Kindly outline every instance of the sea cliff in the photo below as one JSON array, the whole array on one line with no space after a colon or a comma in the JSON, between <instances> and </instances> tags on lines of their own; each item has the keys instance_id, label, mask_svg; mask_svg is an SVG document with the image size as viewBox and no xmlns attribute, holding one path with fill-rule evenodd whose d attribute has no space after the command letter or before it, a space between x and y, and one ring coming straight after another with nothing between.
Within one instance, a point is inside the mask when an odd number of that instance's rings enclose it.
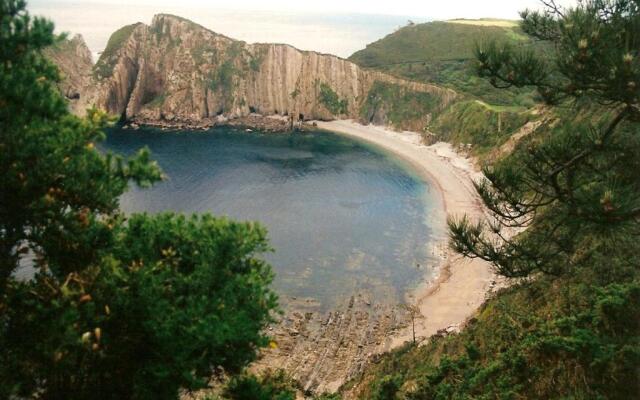
<instances>
[{"instance_id":1,"label":"sea cliff","mask_svg":"<svg viewBox=\"0 0 640 400\"><path fill-rule=\"evenodd\" d=\"M351 118L378 124L390 124L390 112L400 96L420 100L411 105L417 110L415 118L404 121L404 128L423 129L434 115L442 111L458 97L455 91L433 85L400 79L377 71L364 69L349 61L335 56L300 50L286 44L249 44L220 35L192 22L176 16L162 14L154 16L150 25L139 23L123 27L112 35L106 48L95 65L87 64L88 49L79 36L62 52L51 56L66 77L64 85L73 88L72 110L77 113L94 104L125 121L168 125L207 126L252 114L284 116L294 121L315 119L326 120Z\"/></svg>"}]
</instances>

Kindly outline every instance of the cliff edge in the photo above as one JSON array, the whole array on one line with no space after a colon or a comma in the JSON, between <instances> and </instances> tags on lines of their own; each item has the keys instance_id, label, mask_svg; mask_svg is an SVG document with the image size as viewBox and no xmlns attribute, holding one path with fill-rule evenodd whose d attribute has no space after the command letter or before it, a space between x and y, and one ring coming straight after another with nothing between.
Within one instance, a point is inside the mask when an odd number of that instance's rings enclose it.
<instances>
[{"instance_id":1,"label":"cliff edge","mask_svg":"<svg viewBox=\"0 0 640 400\"><path fill-rule=\"evenodd\" d=\"M286 116L296 120L327 120L348 118L385 125L393 124L393 109L399 98L410 99L416 115L404 119L402 129L423 130L433 115L445 109L457 96L456 92L433 85L400 79L380 72L364 69L349 61L335 56L300 50L285 44L249 44L223 36L185 19L160 13L154 17L150 25L139 23L126 26L114 32L100 58L88 74L86 66L87 54L69 54L66 59L52 57L67 78L65 82L79 99L72 108L77 114L92 103L126 121L174 125L204 126L254 113ZM71 56L81 59L81 63L73 62Z\"/></svg>"},{"instance_id":2,"label":"cliff edge","mask_svg":"<svg viewBox=\"0 0 640 400\"><path fill-rule=\"evenodd\" d=\"M62 80L58 85L61 92L68 100L71 111L75 114L84 114L85 110L92 104L96 87L93 77L93 63L91 53L84 40L81 35L76 35L70 39L64 40L59 42L45 50L45 55L58 66Z\"/></svg>"}]
</instances>

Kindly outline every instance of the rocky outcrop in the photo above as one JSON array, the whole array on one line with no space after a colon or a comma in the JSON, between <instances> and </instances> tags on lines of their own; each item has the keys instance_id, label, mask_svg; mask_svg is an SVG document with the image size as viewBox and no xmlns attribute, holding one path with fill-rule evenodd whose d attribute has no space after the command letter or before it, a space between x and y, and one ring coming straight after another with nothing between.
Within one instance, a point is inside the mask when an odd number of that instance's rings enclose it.
<instances>
[{"instance_id":1,"label":"rocky outcrop","mask_svg":"<svg viewBox=\"0 0 640 400\"><path fill-rule=\"evenodd\" d=\"M346 382L360 375L367 364L378 358L381 353L389 351L394 333L407 326L407 316L397 307L372 303L367 293L360 292L351 297L348 302L327 313L316 312L313 299L298 299L290 306L295 310L286 314L279 323L269 328L269 335L276 344L275 348L263 349L261 356L251 367L251 371L258 374L268 370L281 369L297 381L304 392L313 394L334 393Z\"/></svg>"},{"instance_id":2,"label":"rocky outcrop","mask_svg":"<svg viewBox=\"0 0 640 400\"><path fill-rule=\"evenodd\" d=\"M367 105L372 88L381 82L429 97L420 111L422 116L437 112L447 106L456 96L456 92L432 85L410 82L374 71L365 70L350 62L335 56L299 50L289 45L277 44L249 44L220 35L190 21L175 16L160 14L153 18L151 25L139 23L122 28L113 34L105 50L91 73L92 87L85 87L86 94L80 93L80 97L94 100L97 106L126 120L179 125L210 125L222 120L246 116L253 113L286 116L295 120L351 118L375 122L384 122L390 120L385 113L394 107L383 105L396 99L377 98L381 106L373 108Z\"/></svg>"},{"instance_id":3,"label":"rocky outcrop","mask_svg":"<svg viewBox=\"0 0 640 400\"><path fill-rule=\"evenodd\" d=\"M62 80L58 85L61 92L69 101L70 107L74 114L83 114L95 99L94 95L96 87L92 74L93 67L93 63L90 51L81 35L77 35L70 39L62 41L45 50L45 55L59 67L60 73Z\"/></svg>"}]
</instances>

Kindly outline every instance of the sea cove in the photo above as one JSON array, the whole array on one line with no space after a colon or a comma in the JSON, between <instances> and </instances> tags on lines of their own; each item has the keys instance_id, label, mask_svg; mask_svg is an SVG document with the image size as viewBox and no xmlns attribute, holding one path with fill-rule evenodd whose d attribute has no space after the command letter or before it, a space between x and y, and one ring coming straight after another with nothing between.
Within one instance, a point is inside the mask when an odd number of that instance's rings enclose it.
<instances>
[{"instance_id":1,"label":"sea cove","mask_svg":"<svg viewBox=\"0 0 640 400\"><path fill-rule=\"evenodd\" d=\"M275 287L285 307L292 300L305 299L325 311L344 304L356 293L372 304L393 305L404 301L405 294L435 272L437 260L433 253L435 243L433 222L437 193L404 161L369 144L339 135L321 131L279 135L250 132L228 128L217 128L206 131L164 131L148 128L133 131L116 128L109 131L103 149L128 155L144 146L148 147L168 178L150 189L133 188L121 198L121 206L126 213L173 211L187 213L207 212L236 219L258 221L267 227L274 252L264 255L276 272Z\"/></svg>"}]
</instances>

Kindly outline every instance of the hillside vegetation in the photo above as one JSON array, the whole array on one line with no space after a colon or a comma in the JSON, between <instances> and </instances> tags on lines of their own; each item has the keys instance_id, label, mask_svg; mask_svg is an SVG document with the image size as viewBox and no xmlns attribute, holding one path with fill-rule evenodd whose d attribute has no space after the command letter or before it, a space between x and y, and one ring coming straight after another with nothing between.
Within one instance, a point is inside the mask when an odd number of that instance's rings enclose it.
<instances>
[{"instance_id":1,"label":"hillside vegetation","mask_svg":"<svg viewBox=\"0 0 640 400\"><path fill-rule=\"evenodd\" d=\"M123 27L114 32L110 37L104 50L101 54L94 68L95 73L99 79L109 76L112 72L116 62L117 62L116 53L130 37L133 31L141 23L135 23Z\"/></svg>"},{"instance_id":2,"label":"hillside vegetation","mask_svg":"<svg viewBox=\"0 0 640 400\"><path fill-rule=\"evenodd\" d=\"M477 41L505 40L509 38L522 41L528 40L516 24L506 26L482 25L470 20L455 20L450 22L446 21L439 21L405 26L381 39L366 46L366 48L353 54L349 59L364 66L377 67L393 64L399 64L412 61L435 61L468 60L472 58L474 45Z\"/></svg>"},{"instance_id":3,"label":"hillside vegetation","mask_svg":"<svg viewBox=\"0 0 640 400\"><path fill-rule=\"evenodd\" d=\"M494 42L481 47L476 54L479 75L502 85L537 87L549 109L539 127L519 141L512 153L483 169L486 180L475 187L490 215L490 222L473 222L465 218L449 219L451 247L461 255L488 261L509 285L488 299L460 333L435 335L419 346L409 344L375 361L361 376L342 389L343 397L373 400L425 399L634 399L640 394L640 272L638 235L640 231L640 182L636 171L640 170L640 93L636 87L640 76L640 3L630 0L586 1L567 11L548 6L545 12L523 13L522 30L533 38L551 43L556 51L542 57L533 51ZM474 127L495 125L496 121L482 112L497 107L466 99L449 107L450 118L436 128L454 137L464 130L477 143L495 147L496 142ZM522 122L510 119L504 122L505 133ZM517 108L500 109L517 115Z\"/></svg>"},{"instance_id":4,"label":"hillside vegetation","mask_svg":"<svg viewBox=\"0 0 640 400\"><path fill-rule=\"evenodd\" d=\"M621 276L610 276L598 285L590 279L598 273L606 277L611 267L616 270L625 263L620 259L612 261L602 259L585 273L590 276L556 280L546 278L506 289L484 304L478 314L461 334L432 337L425 346L407 346L383 357L379 363L372 365L355 387L347 388L348 397L373 400L402 399L623 399L634 399L640 389L638 385L640 300L640 286L632 266L627 266L626 276L620 281Z\"/></svg>"},{"instance_id":5,"label":"hillside vegetation","mask_svg":"<svg viewBox=\"0 0 640 400\"><path fill-rule=\"evenodd\" d=\"M376 81L372 87L360 109L360 122L391 126L397 129L416 131L423 134L426 142L436 141L444 141L467 148L482 161L495 149L502 145L528 122L540 118L536 111L516 106L493 106L479 100L461 99L443 108L437 97L428 93L417 93L398 86Z\"/></svg>"},{"instance_id":6,"label":"hillside vegetation","mask_svg":"<svg viewBox=\"0 0 640 400\"><path fill-rule=\"evenodd\" d=\"M368 92L367 96L360 109L360 118L365 123L374 123L380 125L389 125L401 129L417 131L424 131L432 119L436 117L442 110L442 102L436 94L426 92L418 93L396 85L383 82L377 80Z\"/></svg>"},{"instance_id":7,"label":"hillside vegetation","mask_svg":"<svg viewBox=\"0 0 640 400\"><path fill-rule=\"evenodd\" d=\"M346 385L341 391L344 399L390 400L399 399L631 399L640 391L640 272L637 255L640 248L631 236L619 237L619 243L611 245L609 235L598 232L581 232L584 242L576 252L572 265L563 264L561 268L572 270L554 275L537 273L524 279L512 279L510 287L501 290L488 299L460 333L435 335L418 346L408 345L383 356L369 367L362 376ZM597 105L578 109L564 108L553 111L551 117L533 133L518 144L513 154L501 162L495 163L493 168L524 168L530 161L528 153L554 135L561 135L559 124L580 125L597 115L604 121L611 120L611 115ZM630 151L637 151L640 140L623 137L617 145L626 142ZM634 126L628 123L622 129L630 135ZM547 213L558 211L546 208Z\"/></svg>"},{"instance_id":8,"label":"hillside vegetation","mask_svg":"<svg viewBox=\"0 0 640 400\"><path fill-rule=\"evenodd\" d=\"M534 113L521 107L491 106L479 100L464 100L451 105L446 111L439 115L429 127L431 131L437 133L437 139L454 144L471 145L471 150L482 159L489 151L502 145L525 124L533 119L538 118Z\"/></svg>"},{"instance_id":9,"label":"hillside vegetation","mask_svg":"<svg viewBox=\"0 0 640 400\"><path fill-rule=\"evenodd\" d=\"M454 21L432 22L406 26L369 45L354 54L348 59L364 67L377 69L401 77L423 82L440 84L491 104L533 106L533 91L529 89L514 89L506 91L497 90L486 81L478 78L473 72L473 52L476 44L492 41L503 41L522 46L531 46L531 42L514 21L492 20L452 20Z\"/></svg>"},{"instance_id":10,"label":"hillside vegetation","mask_svg":"<svg viewBox=\"0 0 640 400\"><path fill-rule=\"evenodd\" d=\"M435 109L423 98L394 91L379 85L374 86L361 110L361 121L390 125L395 128L419 131L430 135L429 140L439 140L469 146L470 152L483 160L490 154L491 150L503 144L530 120L537 118L533 110L538 97L534 88L521 88L497 89L487 80L476 75L477 64L474 53L476 46L490 42L505 43L521 48L530 48L540 52L545 46L530 40L520 27L519 21L492 19L470 20L455 20L408 25L371 44L351 56L350 60L364 67L377 70L403 78L447 87L456 91L460 96L446 108ZM389 118L381 121L369 117L380 107L378 98L385 98L384 104L389 108L384 114Z\"/></svg>"}]
</instances>

